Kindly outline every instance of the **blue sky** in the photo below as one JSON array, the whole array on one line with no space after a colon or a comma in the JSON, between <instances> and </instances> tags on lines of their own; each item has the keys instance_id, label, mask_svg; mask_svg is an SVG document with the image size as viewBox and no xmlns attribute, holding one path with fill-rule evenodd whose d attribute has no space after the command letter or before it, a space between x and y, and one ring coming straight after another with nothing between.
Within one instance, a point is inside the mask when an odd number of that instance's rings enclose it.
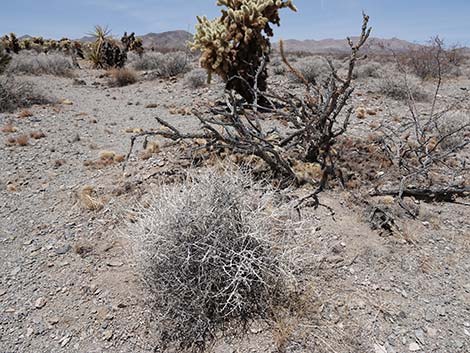
<instances>
[{"instance_id":1,"label":"blue sky","mask_svg":"<svg viewBox=\"0 0 470 353\"><path fill-rule=\"evenodd\" d=\"M275 31L277 38L315 39L334 38L341 38L358 33L361 19L361 11L365 10L371 17L371 24L374 28L373 36L384 38L396 37L412 41L422 42L437 34L441 35L449 43L458 43L470 46L470 0L293 0L299 9L299 13L292 13L288 10L284 10L282 16L282 26ZM57 38L64 36L75 38L83 36L97 24L108 25L115 34L121 34L125 31L134 31L138 34L180 29L193 31L196 15L204 14L214 18L219 12L215 4L216 0L13 0L0 0L0 33L15 32L20 35L26 34Z\"/></svg>"}]
</instances>

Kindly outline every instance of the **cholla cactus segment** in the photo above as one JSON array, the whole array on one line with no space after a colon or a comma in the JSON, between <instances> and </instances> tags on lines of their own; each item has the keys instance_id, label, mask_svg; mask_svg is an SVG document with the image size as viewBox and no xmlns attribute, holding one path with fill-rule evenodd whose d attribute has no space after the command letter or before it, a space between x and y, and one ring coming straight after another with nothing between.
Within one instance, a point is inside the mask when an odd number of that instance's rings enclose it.
<instances>
[{"instance_id":1,"label":"cholla cactus segment","mask_svg":"<svg viewBox=\"0 0 470 353\"><path fill-rule=\"evenodd\" d=\"M215 72L225 80L229 78L240 59L248 59L239 57L246 47L255 44L261 50L252 54L258 57L267 54L270 49L269 38L274 34L269 24L280 25L279 9L288 8L297 11L291 0L218 0L217 5L225 7L222 11L222 16L213 20L209 20L205 17L199 17L194 40L191 46L193 50L202 50L200 65L210 73ZM249 60L251 65L257 61Z\"/></svg>"}]
</instances>

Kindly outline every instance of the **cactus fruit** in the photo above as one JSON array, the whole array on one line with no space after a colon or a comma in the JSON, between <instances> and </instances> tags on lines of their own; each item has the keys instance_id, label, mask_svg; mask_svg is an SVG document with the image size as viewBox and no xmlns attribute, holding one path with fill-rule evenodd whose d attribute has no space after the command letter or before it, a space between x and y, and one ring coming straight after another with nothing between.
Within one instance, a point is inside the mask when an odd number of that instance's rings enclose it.
<instances>
[{"instance_id":1,"label":"cactus fruit","mask_svg":"<svg viewBox=\"0 0 470 353\"><path fill-rule=\"evenodd\" d=\"M271 48L269 37L273 36L271 25L280 25L279 9L288 8L297 11L291 0L218 0L217 5L225 7L221 10L222 16L213 20L209 20L205 17L199 17L194 40L191 44L192 50L201 50L200 65L206 69L210 78L212 73L218 74L226 83L227 89L233 89L251 103L254 99L252 89L257 71L263 62L263 58L267 58ZM267 87L267 69L263 68L259 74L257 85L259 90L264 91Z\"/></svg>"}]
</instances>

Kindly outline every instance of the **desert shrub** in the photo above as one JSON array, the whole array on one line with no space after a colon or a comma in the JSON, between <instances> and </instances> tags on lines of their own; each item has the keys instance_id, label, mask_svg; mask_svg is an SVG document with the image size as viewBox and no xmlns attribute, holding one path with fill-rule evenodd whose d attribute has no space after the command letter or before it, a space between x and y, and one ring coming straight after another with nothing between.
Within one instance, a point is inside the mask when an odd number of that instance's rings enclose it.
<instances>
[{"instance_id":1,"label":"desert shrub","mask_svg":"<svg viewBox=\"0 0 470 353\"><path fill-rule=\"evenodd\" d=\"M329 77L331 70L325 58L319 57L307 57L299 60L295 65L295 67L309 83L315 84L316 83L322 83L325 79ZM298 83L302 83L298 76L294 75L296 74L289 73L289 76L292 81Z\"/></svg>"},{"instance_id":2,"label":"desert shrub","mask_svg":"<svg viewBox=\"0 0 470 353\"><path fill-rule=\"evenodd\" d=\"M159 76L166 77L173 77L190 71L189 60L187 54L182 52L172 52L163 55L163 61L160 66L157 70Z\"/></svg>"},{"instance_id":3,"label":"desert shrub","mask_svg":"<svg viewBox=\"0 0 470 353\"><path fill-rule=\"evenodd\" d=\"M0 77L0 112L7 112L12 111L18 108L28 107L34 104L47 104L52 102L40 92L39 92L35 86L28 82L18 80L10 76L5 77Z\"/></svg>"},{"instance_id":4,"label":"desert shrub","mask_svg":"<svg viewBox=\"0 0 470 353\"><path fill-rule=\"evenodd\" d=\"M410 98L410 96L417 101L425 101L428 97L427 93L423 89L422 87L416 79L412 77L405 77L400 74L397 76L387 75L381 79L377 83L377 88L380 93L390 98L397 100L406 100Z\"/></svg>"},{"instance_id":5,"label":"desert shrub","mask_svg":"<svg viewBox=\"0 0 470 353\"><path fill-rule=\"evenodd\" d=\"M136 70L147 71L153 71L154 76L159 77L171 77L186 73L186 72L190 71L190 62L187 54L183 52L173 52L165 53L152 52L148 53L145 53L141 56L132 56L130 59L130 66Z\"/></svg>"},{"instance_id":6,"label":"desert shrub","mask_svg":"<svg viewBox=\"0 0 470 353\"><path fill-rule=\"evenodd\" d=\"M447 50L444 46L444 42L438 36L430 40L428 45L418 47L410 49L402 55L401 59L412 71L415 75L422 79L430 79L437 78L440 76L459 76L461 72L457 67L463 62L464 58L463 52L460 48L454 47Z\"/></svg>"},{"instance_id":7,"label":"desert shrub","mask_svg":"<svg viewBox=\"0 0 470 353\"><path fill-rule=\"evenodd\" d=\"M127 68L116 68L109 70L108 74L110 78L109 84L112 86L122 87L136 83L138 81L138 77L135 71L131 69Z\"/></svg>"},{"instance_id":8,"label":"desert shrub","mask_svg":"<svg viewBox=\"0 0 470 353\"><path fill-rule=\"evenodd\" d=\"M135 70L144 71L153 71L158 69L163 61L164 54L156 52L147 52L140 56L133 53L129 53L128 58L129 65Z\"/></svg>"},{"instance_id":9,"label":"desert shrub","mask_svg":"<svg viewBox=\"0 0 470 353\"><path fill-rule=\"evenodd\" d=\"M201 69L197 69L190 72L185 75L185 78L186 84L192 88L199 88L205 86L207 82L207 73L205 70Z\"/></svg>"},{"instance_id":10,"label":"desert shrub","mask_svg":"<svg viewBox=\"0 0 470 353\"><path fill-rule=\"evenodd\" d=\"M357 67L354 74L355 78L380 78L382 65L376 62L368 62L362 64Z\"/></svg>"},{"instance_id":11,"label":"desert shrub","mask_svg":"<svg viewBox=\"0 0 470 353\"><path fill-rule=\"evenodd\" d=\"M470 115L466 113L460 111L458 112L449 112L443 115L440 122L438 137L438 140L443 140L440 144L440 148L444 150L453 150L459 147L464 141L468 141L469 133L470 119ZM465 126L467 128L460 129Z\"/></svg>"},{"instance_id":12,"label":"desert shrub","mask_svg":"<svg viewBox=\"0 0 470 353\"><path fill-rule=\"evenodd\" d=\"M238 172L219 174L214 171L189 175L183 183L159 188L158 193L139 213L137 221L129 226L135 256L144 284L149 292L156 320L160 325L162 345L178 343L183 348L194 350L201 348L220 331L229 327L241 329L252 320L272 317L276 309L293 301L289 297L295 283L294 270L300 263L300 256L292 256L285 245L294 235L294 228L299 229L288 216L290 206L277 206L273 191L262 192L262 187Z\"/></svg>"},{"instance_id":13,"label":"desert shrub","mask_svg":"<svg viewBox=\"0 0 470 353\"><path fill-rule=\"evenodd\" d=\"M64 76L68 77L72 75L73 71L73 66L71 61L67 57L60 53L42 54L38 54L31 52L23 51L19 53L21 54L13 55L12 59L8 66L6 71L11 74L46 75Z\"/></svg>"},{"instance_id":14,"label":"desert shrub","mask_svg":"<svg viewBox=\"0 0 470 353\"><path fill-rule=\"evenodd\" d=\"M286 73L286 68L285 66L279 58L276 58L271 61L270 65L272 68L272 70L273 74L278 76L283 75Z\"/></svg>"}]
</instances>

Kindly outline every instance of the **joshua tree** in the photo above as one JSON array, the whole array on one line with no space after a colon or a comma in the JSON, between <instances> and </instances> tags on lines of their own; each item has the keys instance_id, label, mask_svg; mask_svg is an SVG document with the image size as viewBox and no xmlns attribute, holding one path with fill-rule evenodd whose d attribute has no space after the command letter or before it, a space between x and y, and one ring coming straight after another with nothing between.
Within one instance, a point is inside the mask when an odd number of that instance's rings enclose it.
<instances>
[{"instance_id":1,"label":"joshua tree","mask_svg":"<svg viewBox=\"0 0 470 353\"><path fill-rule=\"evenodd\" d=\"M267 74L266 63L271 47L269 38L273 36L272 24L280 25L279 9L288 8L297 11L291 0L218 0L217 5L225 7L222 11L222 16L213 20L209 20L205 17L199 17L192 49L202 51L200 62L201 66L207 70L210 78L212 73L218 74L226 83L227 89L233 89L249 102L251 103L255 100L253 87L261 91L265 91L267 87Z\"/></svg>"}]
</instances>

